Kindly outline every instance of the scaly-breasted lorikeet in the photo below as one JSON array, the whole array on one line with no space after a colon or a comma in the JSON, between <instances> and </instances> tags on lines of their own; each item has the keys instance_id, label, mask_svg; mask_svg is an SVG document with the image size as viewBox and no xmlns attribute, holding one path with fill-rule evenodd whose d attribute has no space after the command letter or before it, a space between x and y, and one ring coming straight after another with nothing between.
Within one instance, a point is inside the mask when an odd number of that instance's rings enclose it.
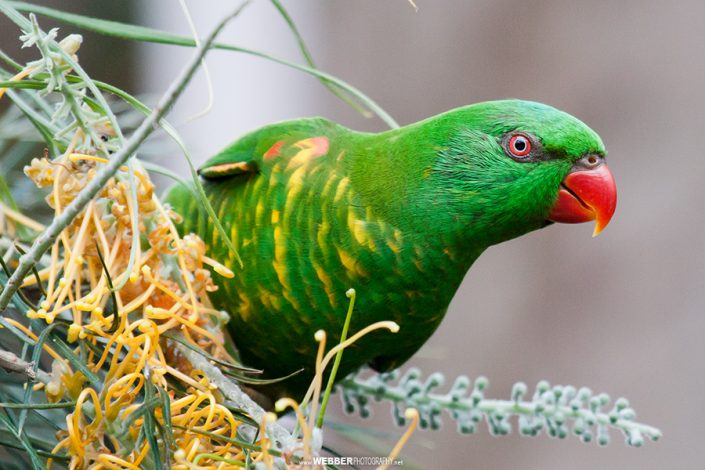
<instances>
[{"instance_id":1,"label":"scaly-breasted lorikeet","mask_svg":"<svg viewBox=\"0 0 705 470\"><path fill-rule=\"evenodd\" d=\"M268 395L300 397L312 378L316 347L313 333L322 328L334 344L341 332L348 304L346 290L356 288L357 300L350 328L351 333L379 320L393 320L401 326L399 333L375 332L345 350L338 377L343 377L366 363L381 371L397 368L416 352L438 327L467 270L486 248L556 222L576 223L596 220L595 235L607 225L616 207L616 191L612 175L605 162L605 149L599 136L578 119L543 104L509 99L466 106L398 129L377 133L356 132L322 118L299 119L266 126L241 138L200 167L205 191L246 265L243 270L235 269L235 259L189 189L176 186L166 198L184 218L181 230L198 234L209 247L210 256L231 265L237 273L231 280L215 276L219 289L210 296L215 306L231 314L229 329L245 364L265 370L265 377L285 376L303 367L305 371L267 390Z\"/></svg>"}]
</instances>

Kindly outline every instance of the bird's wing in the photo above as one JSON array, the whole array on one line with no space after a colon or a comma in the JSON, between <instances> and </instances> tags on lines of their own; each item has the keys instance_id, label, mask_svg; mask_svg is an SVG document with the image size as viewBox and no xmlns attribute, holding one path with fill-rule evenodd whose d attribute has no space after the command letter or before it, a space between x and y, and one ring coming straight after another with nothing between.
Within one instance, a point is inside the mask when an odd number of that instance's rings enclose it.
<instances>
[{"instance_id":1,"label":"bird's wing","mask_svg":"<svg viewBox=\"0 0 705 470\"><path fill-rule=\"evenodd\" d=\"M309 118L288 121L267 126L244 136L207 161L198 171L200 176L208 180L218 180L243 175L251 175L266 171L281 157L304 159L324 155L328 150L328 140L317 136L326 136L339 131L338 126L323 118Z\"/></svg>"}]
</instances>

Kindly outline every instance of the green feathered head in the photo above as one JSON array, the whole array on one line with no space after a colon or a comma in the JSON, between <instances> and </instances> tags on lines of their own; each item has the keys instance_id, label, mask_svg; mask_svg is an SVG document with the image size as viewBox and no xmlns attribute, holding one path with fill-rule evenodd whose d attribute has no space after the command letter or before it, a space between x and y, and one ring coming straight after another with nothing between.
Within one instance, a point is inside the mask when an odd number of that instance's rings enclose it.
<instances>
[{"instance_id":1,"label":"green feathered head","mask_svg":"<svg viewBox=\"0 0 705 470\"><path fill-rule=\"evenodd\" d=\"M596 220L595 235L607 225L615 209L616 191L613 178L605 162L605 149L601 139L595 132L575 117L546 105L521 100L508 100L480 103L445 113L438 121L437 136L443 135L445 144L439 147L438 157L428 173L429 182L435 182L436 196L456 220L460 221L473 232L473 238L491 245L542 227L551 222L577 223Z\"/></svg>"}]
</instances>

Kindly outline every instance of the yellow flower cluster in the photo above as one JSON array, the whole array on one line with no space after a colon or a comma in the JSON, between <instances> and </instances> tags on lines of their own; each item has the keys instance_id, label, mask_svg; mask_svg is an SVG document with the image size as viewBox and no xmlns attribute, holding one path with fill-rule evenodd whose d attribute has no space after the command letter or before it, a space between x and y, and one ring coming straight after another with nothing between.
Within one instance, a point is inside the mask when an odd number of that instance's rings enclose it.
<instances>
[{"instance_id":1,"label":"yellow flower cluster","mask_svg":"<svg viewBox=\"0 0 705 470\"><path fill-rule=\"evenodd\" d=\"M50 381L35 388L44 388L49 401L76 400L75 410L67 416L65 432L53 452L67 451L71 457L70 468L139 468L150 455L149 441L143 437L145 386L158 387L168 398L170 419L173 432L172 468L215 468L229 468L245 461L244 451L231 443L239 423L227 408L218 402L219 393L204 376L176 354L163 334L178 334L197 347L216 357L228 359L218 319L222 316L208 305L206 292L216 290L207 265L222 275L233 276L232 272L206 255L205 244L195 235L179 236L174 224L178 216L163 206L156 197L148 174L138 167L134 172L136 204L132 195L127 168L123 168L73 222L60 235L51 249L51 264L24 282L24 287L41 281L46 287L46 296L37 309L27 312L28 318L43 319L48 325L60 320L68 326L68 343L77 346L83 341L88 347L86 366L103 381L98 387L47 345L45 349L54 359ZM93 177L104 158L74 153L70 150L55 161L35 158L24 171L38 186L52 188L47 200L58 216ZM268 442L263 438L260 451L251 451L250 458L256 460L267 459ZM160 428L166 424L165 410L155 407L154 418ZM18 322L13 322L30 336L35 335ZM176 391L173 382L179 382L186 392ZM139 243L133 244L132 236L140 237ZM222 442L212 436L224 436ZM166 448L160 437L159 447ZM132 226L136 214L137 227Z\"/></svg>"}]
</instances>

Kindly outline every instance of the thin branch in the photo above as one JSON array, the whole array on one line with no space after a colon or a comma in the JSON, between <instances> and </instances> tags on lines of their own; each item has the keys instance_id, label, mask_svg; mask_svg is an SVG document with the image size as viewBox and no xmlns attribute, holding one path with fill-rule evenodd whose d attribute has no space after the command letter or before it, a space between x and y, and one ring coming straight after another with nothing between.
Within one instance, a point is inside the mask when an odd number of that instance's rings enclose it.
<instances>
[{"instance_id":1,"label":"thin branch","mask_svg":"<svg viewBox=\"0 0 705 470\"><path fill-rule=\"evenodd\" d=\"M34 363L25 361L20 358L12 352L4 350L0 350L0 367L10 371L16 372L24 375L32 381L38 380L43 383L48 383L50 379L49 374L40 370L34 371Z\"/></svg>"},{"instance_id":2,"label":"thin branch","mask_svg":"<svg viewBox=\"0 0 705 470\"><path fill-rule=\"evenodd\" d=\"M235 10L224 18L208 36L189 63L160 100L158 104L125 144L96 175L67 207L61 215L55 218L49 226L36 240L28 252L20 258L20 263L0 294L0 313L5 310L11 299L32 267L54 242L56 238L84 208L132 155L142 143L156 128L157 123L168 111L183 91L198 67L202 59L210 48L215 38L229 21L236 17L251 0L246 0Z\"/></svg>"},{"instance_id":3,"label":"thin branch","mask_svg":"<svg viewBox=\"0 0 705 470\"><path fill-rule=\"evenodd\" d=\"M236 385L223 374L219 368L213 365L202 355L178 343L174 343L176 349L187 358L187 359L195 368L200 370L205 373L209 380L213 385L217 386L221 393L238 408L245 412L256 422L262 422L265 416L266 412ZM270 436L274 441L276 448L281 449L287 449L294 440L288 431L277 423L271 423L267 425L267 430Z\"/></svg>"}]
</instances>

